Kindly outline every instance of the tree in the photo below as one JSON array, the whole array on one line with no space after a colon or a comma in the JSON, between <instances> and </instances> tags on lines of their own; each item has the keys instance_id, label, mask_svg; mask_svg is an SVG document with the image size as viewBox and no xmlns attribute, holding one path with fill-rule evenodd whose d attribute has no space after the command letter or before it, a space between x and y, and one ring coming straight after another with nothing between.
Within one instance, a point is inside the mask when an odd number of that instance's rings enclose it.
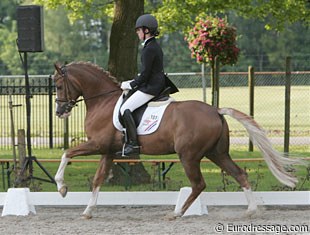
<instances>
[{"instance_id":1,"label":"tree","mask_svg":"<svg viewBox=\"0 0 310 235\"><path fill-rule=\"evenodd\" d=\"M107 16L108 15L112 16L113 21L111 30L110 41L110 49L108 66L108 70L120 81L132 79L137 74L137 58L138 40L134 30L135 20L144 12L144 0L133 0L129 1L123 0L114 0L114 6L111 1L105 0L106 1L98 0L87 1L81 0L64 1L56 0L38 0L34 2L40 3L49 8L55 8L61 5L65 7L69 14L71 20L74 21L90 15L95 19L99 19ZM114 14L111 14L112 10Z\"/></svg>"},{"instance_id":2,"label":"tree","mask_svg":"<svg viewBox=\"0 0 310 235\"><path fill-rule=\"evenodd\" d=\"M0 57L4 64L4 68L0 69L10 75L10 71L14 71L19 74L23 74L23 68L21 63L20 60L16 43L17 34L16 33L16 24L11 24L10 28L6 27L0 28Z\"/></svg>"},{"instance_id":3,"label":"tree","mask_svg":"<svg viewBox=\"0 0 310 235\"><path fill-rule=\"evenodd\" d=\"M133 0L129 1L125 0L115 0L114 13L113 23L111 30L110 43L109 70L118 80L122 81L132 79L137 73L137 61L138 39L135 33L135 22L138 17L143 14L144 8L144 0Z\"/></svg>"},{"instance_id":4,"label":"tree","mask_svg":"<svg viewBox=\"0 0 310 235\"><path fill-rule=\"evenodd\" d=\"M310 24L309 2L304 0L285 0L281 1L275 0L264 1L242 0L237 1L223 0L186 0L182 1L174 0L165 0L159 1L149 0L145 0L145 7L156 15L160 26L161 36L168 32L186 32L192 27L195 17L203 13L209 12L215 15L225 15L230 12L234 12L240 16L263 21L266 29L282 30L286 25L299 21L306 25ZM108 16L113 20L113 28L111 32L110 45L111 43L109 63L108 68L120 81L130 79L136 74L137 40L133 28L135 20L143 11L144 0L133 0L129 1L123 0L90 0L86 1L82 0L72 0L68 1L54 0L37 0L33 2L44 4L47 8L61 6L65 7L72 21L82 18L90 14L93 19L101 19ZM117 16L113 18L114 13Z\"/></svg>"},{"instance_id":5,"label":"tree","mask_svg":"<svg viewBox=\"0 0 310 235\"><path fill-rule=\"evenodd\" d=\"M242 0L237 1L225 0L185 0L181 1L175 0L163 0L161 5L156 10L156 15L160 22L161 28L163 32L168 32L181 30L185 32L190 28L195 17L203 13L208 13L217 15L222 14L226 14L230 11L234 11L240 16L248 18L254 18L257 20L265 20L265 28L279 31L283 30L285 26L300 21L306 25L310 25L310 5L309 1L301 0L281 0L283 1L275 0L264 1Z\"/></svg>"}]
</instances>

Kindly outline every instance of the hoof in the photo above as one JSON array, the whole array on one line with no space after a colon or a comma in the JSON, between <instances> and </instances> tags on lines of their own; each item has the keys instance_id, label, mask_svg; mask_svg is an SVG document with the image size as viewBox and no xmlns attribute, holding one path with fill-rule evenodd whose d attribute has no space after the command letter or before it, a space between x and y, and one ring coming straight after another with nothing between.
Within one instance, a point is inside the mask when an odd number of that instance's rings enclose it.
<instances>
[{"instance_id":1,"label":"hoof","mask_svg":"<svg viewBox=\"0 0 310 235\"><path fill-rule=\"evenodd\" d=\"M176 219L177 217L176 218L175 214L170 213L168 214L163 218L166 220L171 221Z\"/></svg>"},{"instance_id":2,"label":"hoof","mask_svg":"<svg viewBox=\"0 0 310 235\"><path fill-rule=\"evenodd\" d=\"M82 216L83 219L88 219L86 220L92 219L92 215L84 214Z\"/></svg>"},{"instance_id":3,"label":"hoof","mask_svg":"<svg viewBox=\"0 0 310 235\"><path fill-rule=\"evenodd\" d=\"M63 198L64 197L66 196L68 191L68 187L66 186L62 186L59 191L59 192Z\"/></svg>"},{"instance_id":4,"label":"hoof","mask_svg":"<svg viewBox=\"0 0 310 235\"><path fill-rule=\"evenodd\" d=\"M179 213L170 213L166 215L165 218L165 219L169 221L176 220L176 219L181 217L182 215Z\"/></svg>"},{"instance_id":5,"label":"hoof","mask_svg":"<svg viewBox=\"0 0 310 235\"><path fill-rule=\"evenodd\" d=\"M257 214L257 209L250 209L249 211L249 208L246 212L246 216L249 217L251 217Z\"/></svg>"}]
</instances>

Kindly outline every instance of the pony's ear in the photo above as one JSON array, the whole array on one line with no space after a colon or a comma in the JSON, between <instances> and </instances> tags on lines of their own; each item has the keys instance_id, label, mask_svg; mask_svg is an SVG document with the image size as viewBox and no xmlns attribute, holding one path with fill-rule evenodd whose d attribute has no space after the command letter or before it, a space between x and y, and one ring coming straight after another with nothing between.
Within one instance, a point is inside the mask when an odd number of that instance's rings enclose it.
<instances>
[{"instance_id":1,"label":"pony's ear","mask_svg":"<svg viewBox=\"0 0 310 235\"><path fill-rule=\"evenodd\" d=\"M62 73L61 69L61 65L57 62L53 64L55 65L54 66L57 72L57 73L61 75Z\"/></svg>"}]
</instances>

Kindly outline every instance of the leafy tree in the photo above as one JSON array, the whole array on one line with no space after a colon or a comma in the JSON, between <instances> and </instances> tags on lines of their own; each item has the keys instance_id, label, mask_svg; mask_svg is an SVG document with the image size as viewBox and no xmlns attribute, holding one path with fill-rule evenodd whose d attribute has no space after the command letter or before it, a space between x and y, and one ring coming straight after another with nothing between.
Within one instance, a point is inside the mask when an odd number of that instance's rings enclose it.
<instances>
[{"instance_id":1,"label":"leafy tree","mask_svg":"<svg viewBox=\"0 0 310 235\"><path fill-rule=\"evenodd\" d=\"M173 32L175 33L166 34L159 39L159 43L160 43L164 53L164 58L165 72L170 72L168 73L176 72L180 72L199 71L200 69L200 65L196 64L194 59L189 56L188 44L187 43L184 39L184 37L183 33L179 32Z\"/></svg>"},{"instance_id":2,"label":"leafy tree","mask_svg":"<svg viewBox=\"0 0 310 235\"><path fill-rule=\"evenodd\" d=\"M3 27L3 26L12 27L12 22L16 17L16 7L22 2L24 1L20 0L1 0L0 9L0 26Z\"/></svg>"},{"instance_id":3,"label":"leafy tree","mask_svg":"<svg viewBox=\"0 0 310 235\"><path fill-rule=\"evenodd\" d=\"M310 25L310 5L309 1L301 0L281 0L283 1L275 0L264 1L242 0L237 1L225 0L185 0L181 1L175 0L163 0L161 5L156 8L156 15L160 22L163 31L176 31L178 30L187 31L192 25L196 16L207 13L216 14L225 14L230 11L234 11L240 16L248 18L254 18L258 20L265 20L265 27L268 29L283 30L286 25L301 21L306 25Z\"/></svg>"},{"instance_id":4,"label":"leafy tree","mask_svg":"<svg viewBox=\"0 0 310 235\"><path fill-rule=\"evenodd\" d=\"M174 0L164 0L155 8L154 12L159 21L161 28L161 32L169 32L179 31L187 33L190 28L192 28L195 17L207 13L220 16L227 15L230 23L235 22L230 18L238 19L238 24L234 24L238 27L238 31L242 36L238 42L241 52L240 62L243 62L242 66L229 67L229 70L236 69L246 70L248 65L253 65L260 70L267 68L266 66L271 62L269 56L271 56L266 50L266 43L270 38L274 38L271 34L282 35L285 42L285 34L293 32L289 25L296 24L303 25L304 30L308 30L307 28L310 24L310 2L303 0L295 0L297 1L285 0L281 1L275 0L264 1L242 0L238 1L222 0L186 0L182 1ZM296 54L296 50L291 50L292 54ZM269 47L272 51L277 52L274 48ZM241 26L248 23L247 28ZM296 37L302 36L297 33ZM264 36L266 40L261 40ZM223 70L228 70L224 66ZM269 37L265 37L266 33ZM306 46L304 42L300 42ZM303 64L302 60L299 64Z\"/></svg>"},{"instance_id":5,"label":"leafy tree","mask_svg":"<svg viewBox=\"0 0 310 235\"><path fill-rule=\"evenodd\" d=\"M113 20L110 38L110 49L108 66L108 70L121 81L131 79L137 72L137 66L136 64L137 58L138 40L134 30L135 20L144 12L144 0L133 0L129 1L125 0L114 0L114 6L111 1L93 0L88 1L80 0L63 1L57 0L37 0L36 2L43 4L49 8L54 8L60 6L64 6L69 12L70 19L74 21L78 19L82 19L85 15L87 16L92 15L93 19L99 19L107 16L108 15L113 15ZM114 10L112 14L110 13Z\"/></svg>"},{"instance_id":6,"label":"leafy tree","mask_svg":"<svg viewBox=\"0 0 310 235\"><path fill-rule=\"evenodd\" d=\"M10 74L10 71L13 71L17 73L22 74L23 72L23 68L21 63L20 60L16 43L17 34L16 33L16 22L15 24L11 24L11 26L10 27L6 27L0 28L0 54L1 62L3 63L3 67L1 70L6 74Z\"/></svg>"}]
</instances>

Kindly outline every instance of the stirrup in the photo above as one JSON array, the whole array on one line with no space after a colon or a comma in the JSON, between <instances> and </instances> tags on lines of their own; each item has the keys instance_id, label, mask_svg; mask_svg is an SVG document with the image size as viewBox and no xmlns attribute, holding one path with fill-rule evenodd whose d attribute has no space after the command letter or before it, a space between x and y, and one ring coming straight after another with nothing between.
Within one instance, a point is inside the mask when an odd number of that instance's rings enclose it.
<instances>
[{"instance_id":1,"label":"stirrup","mask_svg":"<svg viewBox=\"0 0 310 235\"><path fill-rule=\"evenodd\" d=\"M124 157L134 156L138 156L140 153L140 146L132 144L124 143L123 146L122 151L117 152L116 155Z\"/></svg>"}]
</instances>

